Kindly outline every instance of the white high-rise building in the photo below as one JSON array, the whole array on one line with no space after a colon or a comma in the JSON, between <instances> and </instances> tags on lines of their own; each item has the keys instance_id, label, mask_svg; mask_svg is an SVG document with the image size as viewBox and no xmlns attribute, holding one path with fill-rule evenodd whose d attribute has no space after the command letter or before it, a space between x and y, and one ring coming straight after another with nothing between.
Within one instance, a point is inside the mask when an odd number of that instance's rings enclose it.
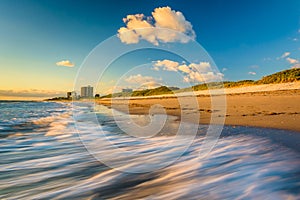
<instances>
[{"instance_id":1,"label":"white high-rise building","mask_svg":"<svg viewBox=\"0 0 300 200\"><path fill-rule=\"evenodd\" d=\"M93 86L92 88L89 84L89 86L83 87L81 87L81 97L84 98L92 98L93 96Z\"/></svg>"}]
</instances>

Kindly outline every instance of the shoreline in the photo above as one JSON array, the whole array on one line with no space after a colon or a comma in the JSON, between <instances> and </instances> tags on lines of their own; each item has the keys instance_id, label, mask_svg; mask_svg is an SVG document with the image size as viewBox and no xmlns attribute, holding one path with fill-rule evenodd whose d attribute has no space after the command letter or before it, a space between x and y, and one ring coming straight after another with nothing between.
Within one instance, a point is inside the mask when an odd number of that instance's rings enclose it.
<instances>
[{"instance_id":1,"label":"shoreline","mask_svg":"<svg viewBox=\"0 0 300 200\"><path fill-rule=\"evenodd\" d=\"M182 120L194 123L207 124L214 122L214 124L222 124L222 119L226 118L224 125L241 126L247 126L288 130L300 132L300 86L300 82L296 82L292 89L288 88L282 87L283 84L273 84L272 90L264 91L256 91L245 88L230 88L231 92L222 95L213 96L213 98L226 98L225 109L223 104L212 107L211 102L211 95L199 94L196 96L199 107L195 107L191 105L190 100L194 97L184 96L179 96L180 104L176 96L154 96L139 98L114 98L98 99L94 102L129 114L146 115L151 111L151 114L156 114L165 113L160 109L153 109L157 103L166 110L166 114L176 116L181 120ZM195 117L198 112L201 118ZM184 110L184 119L182 119L182 113ZM268 89L268 84L263 86ZM244 92L232 92L235 90Z\"/></svg>"}]
</instances>

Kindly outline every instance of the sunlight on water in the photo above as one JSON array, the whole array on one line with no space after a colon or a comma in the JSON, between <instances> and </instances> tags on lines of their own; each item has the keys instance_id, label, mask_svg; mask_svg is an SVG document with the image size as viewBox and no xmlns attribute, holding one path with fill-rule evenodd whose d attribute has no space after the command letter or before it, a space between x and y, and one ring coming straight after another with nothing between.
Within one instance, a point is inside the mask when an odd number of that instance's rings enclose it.
<instances>
[{"instance_id":1,"label":"sunlight on water","mask_svg":"<svg viewBox=\"0 0 300 200\"><path fill-rule=\"evenodd\" d=\"M0 109L0 167L0 199L101 199L135 199L139 198L160 199L299 199L300 191L300 156L297 148L290 148L286 143L282 144L274 137L264 137L264 135L284 135L291 137L298 133L268 129L225 126L221 137L211 153L203 159L199 159L198 154L206 127L201 125L198 135L188 150L178 159L168 167L148 173L128 173L108 167L98 161L88 153L79 138L72 119L71 105L45 102L0 102ZM150 163L162 163L170 161L183 146L179 143L173 143L164 151L159 151L160 147L166 145L174 137L171 132L178 122L170 120L168 128L164 130L164 134L149 138L137 138L126 135L117 127L107 109L100 107L96 112L100 124L105 136L117 146L125 151L135 151ZM100 154L106 158L119 164L122 171L143 164L129 154L127 158L113 157L103 140L95 130L95 126L88 120L90 111L77 106L78 110L86 114L80 121L87 124L81 135L82 140L95 146L95 154Z\"/></svg>"}]
</instances>

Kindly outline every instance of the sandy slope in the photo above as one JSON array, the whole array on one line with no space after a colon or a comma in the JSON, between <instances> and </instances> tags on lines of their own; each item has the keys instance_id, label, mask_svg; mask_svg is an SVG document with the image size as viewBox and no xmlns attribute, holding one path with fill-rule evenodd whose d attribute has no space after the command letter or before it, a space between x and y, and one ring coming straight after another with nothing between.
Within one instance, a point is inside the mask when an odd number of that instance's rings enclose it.
<instances>
[{"instance_id":1,"label":"sandy slope","mask_svg":"<svg viewBox=\"0 0 300 200\"><path fill-rule=\"evenodd\" d=\"M182 94L177 97L173 95L168 95L143 98L120 99L113 99L113 104L111 99L102 99L97 101L98 103L115 108L115 109L133 114L148 114L151 107L152 107L151 113L163 113L165 110L167 114L178 116L183 120L187 121L205 123L213 123L217 124L225 122L225 124L236 125L254 126L294 130L300 132L300 82L294 83L262 85L225 89L225 91L219 91L215 90L210 92L218 94L213 96L208 95L209 91L201 91L195 92L199 97L190 97L188 93ZM164 109L157 106L152 106L157 104L162 106Z\"/></svg>"}]
</instances>

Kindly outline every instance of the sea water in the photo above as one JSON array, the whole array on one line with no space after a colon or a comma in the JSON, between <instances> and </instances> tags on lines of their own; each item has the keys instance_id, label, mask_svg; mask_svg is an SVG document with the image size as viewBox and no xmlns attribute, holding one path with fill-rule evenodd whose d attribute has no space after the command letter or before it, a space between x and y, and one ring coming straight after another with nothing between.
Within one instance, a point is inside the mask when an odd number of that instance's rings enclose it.
<instances>
[{"instance_id":1,"label":"sea water","mask_svg":"<svg viewBox=\"0 0 300 200\"><path fill-rule=\"evenodd\" d=\"M212 150L206 157L199 159L199 150L205 134L205 126L201 126L197 135L190 146L178 159L173 157L182 149L178 143L170 145L167 151L156 153L158 148L165 145L175 135L166 129L164 134L143 138L130 137L119 128L110 114L110 109L100 106L92 107L88 110L86 106L74 106L70 103L6 101L1 101L0 106L0 199L273 199L300 199L300 170L299 133L281 130L245 127L239 127L225 126L221 136ZM133 159L113 156L109 148L105 148L103 143L97 142L99 154L123 164L121 170L108 166L88 151L85 144L100 140L103 136L96 131L96 126L104 132L106 137L124 150L129 151L133 149L146 160L155 163L165 163L172 160L170 164L162 168L144 173L129 173L130 169L138 163ZM77 127L72 115L72 108L83 113L82 118L78 120L82 123L86 123L86 128L78 132ZM99 124L94 124L89 119L90 114L96 114Z\"/></svg>"}]
</instances>

